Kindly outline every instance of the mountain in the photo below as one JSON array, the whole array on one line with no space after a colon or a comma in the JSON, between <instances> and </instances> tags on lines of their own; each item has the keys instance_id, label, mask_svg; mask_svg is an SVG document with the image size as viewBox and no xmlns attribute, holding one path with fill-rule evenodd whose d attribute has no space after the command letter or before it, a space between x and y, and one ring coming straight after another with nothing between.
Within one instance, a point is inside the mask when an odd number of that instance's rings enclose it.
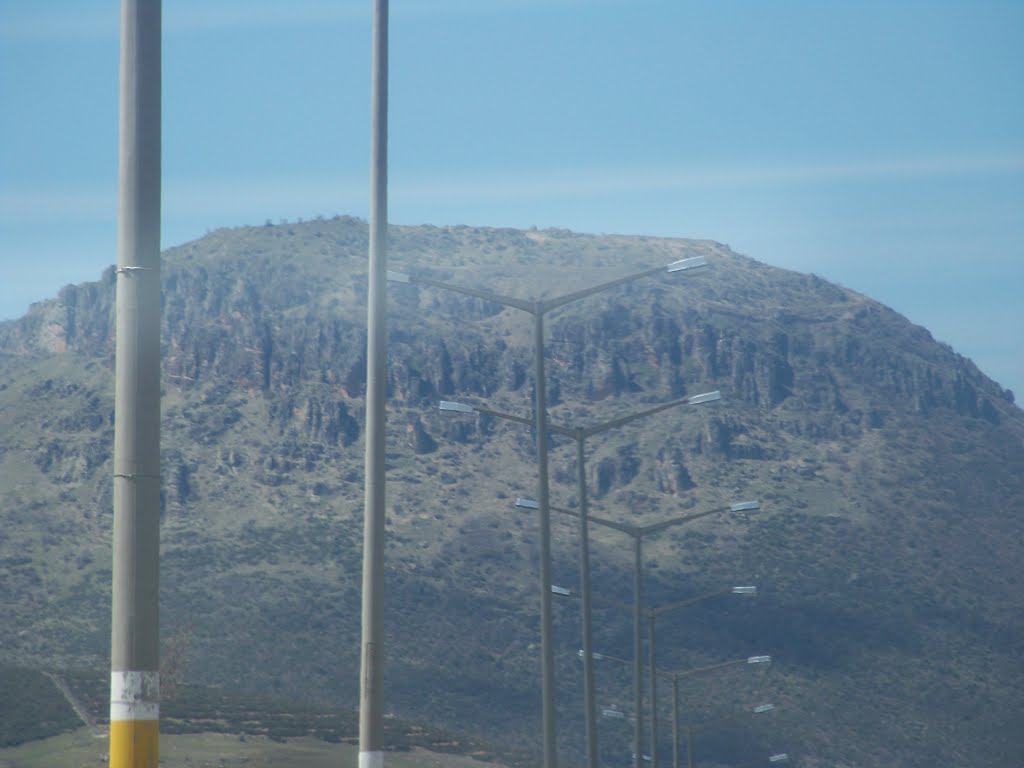
<instances>
[{"instance_id":1,"label":"mountain","mask_svg":"<svg viewBox=\"0 0 1024 768\"><path fill-rule=\"evenodd\" d=\"M741 665L686 679L681 699L685 722L717 721L695 734L694 756L702 766L732 765L784 750L801 766L1019 766L1024 755L1024 605L1018 576L1024 555L1024 411L969 361L887 307L818 277L778 270L708 241L459 227L391 227L390 268L528 299L565 293L687 256L704 255L710 268L635 281L552 313L545 324L551 422L585 427L679 397L718 389L723 400L669 411L588 440L587 468L593 515L639 525L758 498L762 509L742 515L715 515L644 539L644 604L658 606L739 583L759 586L757 599L723 597L662 616L657 625L658 668L684 670L757 654L772 654L771 668L754 672ZM358 699L367 226L361 220L344 218L218 231L165 253L163 270L162 632L167 643L190 648L180 670L186 682L352 707ZM536 493L533 431L512 422L437 412L439 399L462 399L515 415L532 416L532 340L528 315L476 299L410 283L389 288L387 629L386 706L395 714L536 749L539 729L537 525L513 500ZM44 669L106 668L109 640L114 274L109 268L97 283L69 286L0 331L0 662ZM556 604L555 627L560 748L573 760L582 750L577 604ZM631 600L632 547L620 531L592 528L594 593L622 602ZM630 618L612 607L595 612L595 650L625 659L633 656ZM553 555L556 582L574 587L578 577L574 518L555 515ZM576 506L573 444L555 437L551 450L552 503ZM630 711L630 670L611 661L597 668L598 706ZM607 718L598 726L603 755L617 765L629 759L631 727ZM670 755L668 685L659 686L660 755ZM758 717L725 717L764 700L777 708Z\"/></svg>"}]
</instances>

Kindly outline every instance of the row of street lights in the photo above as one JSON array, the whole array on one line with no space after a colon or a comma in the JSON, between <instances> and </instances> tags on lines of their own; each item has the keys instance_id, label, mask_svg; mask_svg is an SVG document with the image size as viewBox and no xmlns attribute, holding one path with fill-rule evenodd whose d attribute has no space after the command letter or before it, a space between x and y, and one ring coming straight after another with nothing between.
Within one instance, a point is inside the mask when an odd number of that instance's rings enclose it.
<instances>
[{"instance_id":1,"label":"row of street lights","mask_svg":"<svg viewBox=\"0 0 1024 768\"><path fill-rule=\"evenodd\" d=\"M642 752L643 729L642 620L645 614L642 602L642 541L648 535L713 515L729 512L741 512L759 509L758 501L742 501L723 507L675 517L643 526L637 526L592 516L588 519L593 523L625 533L633 539L633 600L631 605L611 602L616 606L633 612L633 652L635 730L634 737L636 755ZM653 636L655 616L720 595L731 593L735 594L756 595L756 586L742 586L729 588L709 593L658 608L647 612L649 627L649 655L653 670L654 641ZM581 584L581 597L584 615L589 612L592 601L588 579L585 585ZM582 519L583 512L552 506L553 511ZM515 505L520 507L535 508L536 502L530 499L518 498ZM651 737L652 743L656 743L656 721L652 714ZM585 669L592 655L585 645L583 658ZM592 687L587 712L594 711ZM652 671L651 680L652 696L656 687L655 678ZM587 547L585 541L581 541L581 547ZM596 767L596 761L590 765ZM636 758L637 767L640 761Z\"/></svg>"},{"instance_id":2,"label":"row of street lights","mask_svg":"<svg viewBox=\"0 0 1024 768\"><path fill-rule=\"evenodd\" d=\"M684 671L667 672L659 671L662 676L670 678L672 685L673 741L673 768L680 768L680 757L679 753L680 735L679 681L692 676L710 672L738 665L758 665L771 663L771 655L758 655L704 666ZM687 728L687 737L688 768L693 768L692 753L692 728Z\"/></svg>"},{"instance_id":3,"label":"row of street lights","mask_svg":"<svg viewBox=\"0 0 1024 768\"><path fill-rule=\"evenodd\" d=\"M590 426L563 427L548 422L545 390L543 317L552 310L611 288L662 272L678 272L706 266L704 257L695 257L636 273L555 298L531 301L388 270L389 281L424 285L463 294L527 312L534 317L535 414L533 419L461 402L441 401L439 408L443 411L467 414L483 414L533 427L536 431L538 475L537 499L517 498L516 506L538 511L540 529L541 631L543 739L543 768L557 767L551 594L568 592L551 585L551 510L580 519L580 581L582 656L584 671L584 713L587 768L598 768L598 756L593 661L601 655L592 650L592 603L589 557L589 522L627 533L634 541L633 605L616 604L633 612L635 765L640 767L643 749L641 618L646 616L648 623L651 702L651 756L656 762L657 738L657 717L653 703L656 695L655 620L661 614L723 594L756 595L756 587L732 587L645 611L642 606L642 540L648 535L718 513L738 513L760 508L758 501L740 501L721 508L676 517L646 526L634 526L589 515L585 460L585 439L672 408L709 403L722 399L718 390L683 398ZM551 432L571 439L576 443L578 510L570 510L552 506L549 499L548 444ZM674 710L675 763L678 767L678 712ZM749 659L767 660L763 655Z\"/></svg>"},{"instance_id":4,"label":"row of street lights","mask_svg":"<svg viewBox=\"0 0 1024 768\"><path fill-rule=\"evenodd\" d=\"M706 258L699 256L678 260L663 266L644 270L561 296L531 301L483 290L475 289L390 270L386 274L389 281L425 285L469 296L526 312L534 318L534 407L537 453L537 506L540 530L540 567L542 686L542 716L543 768L557 768L554 662L552 640L550 516L548 466L548 448L549 428L547 414L544 350L544 317L554 310L612 288L658 274L683 272L707 266ZM588 711L586 724L588 764L591 768L597 768L596 735L593 713Z\"/></svg>"},{"instance_id":5,"label":"row of street lights","mask_svg":"<svg viewBox=\"0 0 1024 768\"><path fill-rule=\"evenodd\" d=\"M585 458L585 443L587 438L631 423L663 411L683 405L698 405L719 400L721 396L717 390L676 400L648 408L619 418L585 427L571 428L548 423L548 431L573 439L577 450L577 494L579 501L579 510L575 511L549 506L550 510L576 517L580 520L580 543L579 562L582 606L581 611L581 632L584 649L584 714L586 751L590 768L597 768L596 709L593 686L592 633L592 594L590 586L589 521ZM643 535L714 513L714 511L703 514L685 516L642 528L620 524L598 518L592 519L595 523L612 527L632 534L637 542L636 562L634 572L634 639L636 658L640 659L640 597L641 581L639 543ZM485 407L450 401L441 401L439 407L443 411L471 414L484 414L529 426L533 423L526 418ZM515 506L541 510L541 505L537 500L518 498ZM637 710L642 693L639 661L635 669ZM757 509L757 502L743 502L730 507L738 509ZM636 739L640 743L642 722L637 727Z\"/></svg>"},{"instance_id":6,"label":"row of street lights","mask_svg":"<svg viewBox=\"0 0 1024 768\"><path fill-rule=\"evenodd\" d=\"M658 752L657 687L657 675L669 677L673 682L673 710L674 764L678 767L679 722L678 703L678 680L695 674L721 669L742 663L751 664L770 663L771 657L767 655L753 656L677 673L665 672L657 668L655 648L655 622L657 617L678 609L691 606L723 595L757 596L756 586L734 586L709 592L654 608L648 608L641 611L647 618L648 632L648 667L650 695L650 744L652 764L656 765ZM606 659L634 666L634 690L640 690L642 700L641 678L637 677L635 661L641 657L640 653L635 651L633 661L607 654L593 653L589 656L595 660ZM636 613L636 606L605 598L597 597L596 602ZM552 586L552 593L568 597L581 597L569 589L559 586ZM642 723L642 709L635 700L634 705L634 723ZM577 654L585 661L588 655L582 648ZM639 745L633 756L640 754Z\"/></svg>"},{"instance_id":7,"label":"row of street lights","mask_svg":"<svg viewBox=\"0 0 1024 768\"><path fill-rule=\"evenodd\" d=\"M680 732L686 732L687 758L687 768L694 768L693 747L694 735L724 723L748 716L754 716L774 711L776 707L771 703L763 703L754 706L740 709L721 717L699 723L680 724L678 720L678 710L674 709L675 723L674 727L673 768L681 768L679 747L680 741ZM757 663L766 657L751 657L678 673L680 677L736 664ZM788 753L774 753L766 757L744 764L737 768L751 768L762 765L766 760L769 765L788 762ZM630 720L625 712L613 707L602 709L602 716L609 719ZM639 756L642 761L656 765L656 757L653 753ZM606 658L628 663L626 660L608 656ZM639 754L634 753L632 758L637 759Z\"/></svg>"}]
</instances>

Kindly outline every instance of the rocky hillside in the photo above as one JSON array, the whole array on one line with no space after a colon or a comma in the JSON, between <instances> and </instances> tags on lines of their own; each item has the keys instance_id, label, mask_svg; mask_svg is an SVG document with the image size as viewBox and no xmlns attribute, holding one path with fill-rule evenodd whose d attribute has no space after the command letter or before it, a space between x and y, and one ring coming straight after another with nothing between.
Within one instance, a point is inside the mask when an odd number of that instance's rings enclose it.
<instances>
[{"instance_id":1,"label":"rocky hillside","mask_svg":"<svg viewBox=\"0 0 1024 768\"><path fill-rule=\"evenodd\" d=\"M777 270L710 242L457 227L393 227L390 267L524 298L557 295L686 256L706 255L710 269L644 279L557 311L546 323L551 420L586 427L673 398L719 388L721 402L669 411L588 442L587 468L595 514L640 525L746 498L761 498L763 510L743 516L715 516L644 540L645 600L656 606L739 582L759 585L757 600L713 600L658 620L658 665L676 671L758 653L774 656L768 672L738 668L689 679L682 696L687 721L700 722L767 699L778 705L770 715L721 722L697 736L693 753L705 766L742 763L773 751L788 751L803 766L1019 766L1024 755L1024 602L1017 583L1024 556L1024 416L1012 397L961 356L885 306L816 277ZM221 231L167 252L164 264L162 623L165 636L188 640L187 680L353 706L357 698L367 228L361 220L341 219ZM533 399L530 318L490 303L416 285L392 284L389 322L388 702L395 713L536 747L538 716L536 524L512 502L535 491L533 434L512 422L437 413L437 400L459 398L528 417ZM109 270L95 283L71 287L0 328L0 603L0 661L44 667L106 666L109 624L114 274ZM577 606L569 602L556 610L560 744L570 758L582 749ZM620 532L593 530L595 590L612 599L630 600L631 544ZM629 617L605 608L595 618L597 651L632 657ZM558 439L551 451L552 501L575 506L575 451ZM576 584L576 528L564 517L555 523L555 573L567 587ZM630 673L612 664L598 668L599 704L630 709ZM630 726L608 719L599 729L604 756L616 765L629 757ZM670 754L668 686L660 687L661 755Z\"/></svg>"}]
</instances>

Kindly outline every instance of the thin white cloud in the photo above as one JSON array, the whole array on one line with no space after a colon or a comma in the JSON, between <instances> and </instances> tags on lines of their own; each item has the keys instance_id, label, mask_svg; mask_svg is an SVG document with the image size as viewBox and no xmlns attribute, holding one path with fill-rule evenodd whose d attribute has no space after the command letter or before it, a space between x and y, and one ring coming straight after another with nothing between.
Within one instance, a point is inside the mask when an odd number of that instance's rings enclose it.
<instances>
[{"instance_id":1,"label":"thin white cloud","mask_svg":"<svg viewBox=\"0 0 1024 768\"><path fill-rule=\"evenodd\" d=\"M730 168L673 167L540 169L513 173L482 170L469 175L404 178L393 169L389 193L398 204L444 204L580 199L616 194L684 190L773 187L867 181L902 182L927 178L981 175L1010 175L1024 173L1024 153L1013 152L998 154L955 155L871 161L738 166ZM238 178L164 178L164 216L222 215L226 221L255 214L277 217L285 204L290 210L333 211L363 207L368 196L366 179L361 177L292 177ZM72 187L62 186L27 189L0 189L0 222L79 220L112 217L116 211L116 190L111 186Z\"/></svg>"},{"instance_id":2,"label":"thin white cloud","mask_svg":"<svg viewBox=\"0 0 1024 768\"><path fill-rule=\"evenodd\" d=\"M397 177L391 189L396 197L435 202L455 201L463 199L500 201L531 198L562 199L572 197L584 198L617 193L687 189L770 187L869 180L910 180L940 176L987 175L1017 174L1024 171L1024 152L987 155L968 155L836 163L812 163L769 165L745 165L725 168L685 167L660 168L656 167L542 170L514 174L480 173L469 176L403 181Z\"/></svg>"},{"instance_id":3,"label":"thin white cloud","mask_svg":"<svg viewBox=\"0 0 1024 768\"><path fill-rule=\"evenodd\" d=\"M220 179L171 178L164 181L164 203L166 216L201 217L210 218L211 214L219 214L226 221L257 217L274 219L284 215L296 215L289 212L326 213L364 206L368 195L368 182L362 179L349 177L275 177L269 178Z\"/></svg>"}]
</instances>

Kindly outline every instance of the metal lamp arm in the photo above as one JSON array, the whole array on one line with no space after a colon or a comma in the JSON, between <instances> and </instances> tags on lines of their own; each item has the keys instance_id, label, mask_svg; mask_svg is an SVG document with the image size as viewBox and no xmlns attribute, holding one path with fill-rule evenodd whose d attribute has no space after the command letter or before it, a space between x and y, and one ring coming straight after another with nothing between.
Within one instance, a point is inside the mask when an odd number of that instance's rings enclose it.
<instances>
[{"instance_id":1,"label":"metal lamp arm","mask_svg":"<svg viewBox=\"0 0 1024 768\"><path fill-rule=\"evenodd\" d=\"M403 282L433 286L445 290L478 298L495 303L516 308L531 314L536 314L536 303L484 290L470 288L446 283L429 278L409 275L404 273L388 271L388 279L395 282Z\"/></svg>"},{"instance_id":2,"label":"metal lamp arm","mask_svg":"<svg viewBox=\"0 0 1024 768\"><path fill-rule=\"evenodd\" d=\"M619 278L597 285L561 296L538 301L539 313L546 313L554 309L582 299L613 287L665 271L666 266L660 266Z\"/></svg>"},{"instance_id":3,"label":"metal lamp arm","mask_svg":"<svg viewBox=\"0 0 1024 768\"><path fill-rule=\"evenodd\" d=\"M659 616L677 609L690 606L699 602L732 593L734 587L728 587L669 604L662 606L650 610L650 614L654 616Z\"/></svg>"},{"instance_id":4,"label":"metal lamp arm","mask_svg":"<svg viewBox=\"0 0 1024 768\"><path fill-rule=\"evenodd\" d=\"M642 527L640 530L643 536L652 533L659 532L670 527L687 523L713 515L725 512L730 511L730 507L721 507L672 519Z\"/></svg>"}]
</instances>

